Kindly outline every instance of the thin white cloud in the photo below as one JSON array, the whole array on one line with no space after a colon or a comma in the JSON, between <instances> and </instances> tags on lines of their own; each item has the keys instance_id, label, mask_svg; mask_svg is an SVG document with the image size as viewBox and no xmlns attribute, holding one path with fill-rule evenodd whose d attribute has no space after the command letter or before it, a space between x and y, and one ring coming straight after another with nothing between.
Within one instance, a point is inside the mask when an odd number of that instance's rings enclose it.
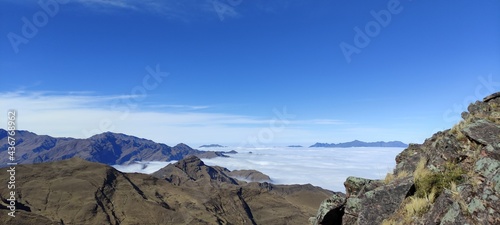
<instances>
[{"instance_id":1,"label":"thin white cloud","mask_svg":"<svg viewBox=\"0 0 500 225\"><path fill-rule=\"evenodd\" d=\"M148 107L155 108L169 108L194 110L205 109L211 108L211 106L203 105L184 105L166 104L155 104Z\"/></svg>"},{"instance_id":2,"label":"thin white cloud","mask_svg":"<svg viewBox=\"0 0 500 225\"><path fill-rule=\"evenodd\" d=\"M78 0L75 2L97 11L124 10L132 10L147 13L153 13L162 16L183 20L188 20L194 17L198 17L202 14L208 14L216 18L220 17L227 18L232 18L237 17L241 14L237 10L236 5L227 3L227 2L220 0L185 0L181 1L167 0Z\"/></svg>"},{"instance_id":3,"label":"thin white cloud","mask_svg":"<svg viewBox=\"0 0 500 225\"><path fill-rule=\"evenodd\" d=\"M21 91L1 93L0 111L6 111L12 108L18 110L18 129L59 137L87 138L96 134L109 131L133 135L172 145L182 142L193 145L210 143L233 144L240 144L244 146L259 146L301 144L305 146L318 142L337 142L350 141L357 139L368 141L387 140L395 140L399 131L367 127L332 119L295 120L291 118L280 120L277 116L266 118L244 115L215 112L217 108L210 108L211 113L202 111L207 106L169 105L175 107L144 107L142 101L135 101L142 96L124 95L97 95L87 92L81 92L70 94L51 92L34 92ZM154 106L150 102L147 106ZM6 127L3 123L0 127Z\"/></svg>"},{"instance_id":4,"label":"thin white cloud","mask_svg":"<svg viewBox=\"0 0 500 225\"><path fill-rule=\"evenodd\" d=\"M32 131L41 134L69 137L86 138L92 135L108 131L124 133L152 139L159 142L174 144L181 142L201 142L219 140L238 142L251 134L260 127L266 127L270 120L243 115L237 115L221 113L208 113L198 112L199 106L177 106L187 109L180 112L165 110L145 110L140 107L140 102L132 102L135 96L123 95L106 96L79 94L66 95L50 92L22 92L12 92L0 93L4 100L0 102L0 110L16 109L19 113L18 122L18 128Z\"/></svg>"},{"instance_id":5,"label":"thin white cloud","mask_svg":"<svg viewBox=\"0 0 500 225\"><path fill-rule=\"evenodd\" d=\"M130 9L137 10L138 8L135 4L140 3L141 2L131 0L127 1L128 0L78 0L78 3L93 7L116 7L126 9Z\"/></svg>"}]
</instances>

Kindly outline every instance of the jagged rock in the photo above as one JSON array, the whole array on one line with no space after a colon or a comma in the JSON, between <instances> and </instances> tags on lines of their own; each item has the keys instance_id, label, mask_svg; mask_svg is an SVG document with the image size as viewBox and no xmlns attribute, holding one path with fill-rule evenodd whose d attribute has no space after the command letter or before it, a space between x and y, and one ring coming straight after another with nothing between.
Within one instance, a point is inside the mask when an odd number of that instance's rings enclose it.
<instances>
[{"instance_id":1,"label":"jagged rock","mask_svg":"<svg viewBox=\"0 0 500 225\"><path fill-rule=\"evenodd\" d=\"M348 177L344 183L344 184L348 198L350 196L358 196L358 195L368 191L372 190L381 185L383 183L379 180L374 180L357 177L349 176L351 177Z\"/></svg>"},{"instance_id":2,"label":"jagged rock","mask_svg":"<svg viewBox=\"0 0 500 225\"><path fill-rule=\"evenodd\" d=\"M446 191L438 197L435 201L428 213L427 213L423 219L423 224L473 224L465 215L463 210L460 205L460 203L455 200L452 193L448 190L444 190Z\"/></svg>"},{"instance_id":3,"label":"jagged rock","mask_svg":"<svg viewBox=\"0 0 500 225\"><path fill-rule=\"evenodd\" d=\"M414 171L418 162L419 162L425 151L422 145L420 144L410 144L408 147L396 156L396 167L394 171L394 174L398 174L402 171Z\"/></svg>"},{"instance_id":4,"label":"jagged rock","mask_svg":"<svg viewBox=\"0 0 500 225\"><path fill-rule=\"evenodd\" d=\"M475 141L484 145L492 145L493 147L500 148L500 127L493 123L483 119L467 125L461 131L469 138Z\"/></svg>"},{"instance_id":5,"label":"jagged rock","mask_svg":"<svg viewBox=\"0 0 500 225\"><path fill-rule=\"evenodd\" d=\"M315 225L328 224L342 224L342 217L344 214L344 206L346 198L345 194L338 192L333 194L330 198L324 200L321 204L318 210L316 217L310 219L311 224Z\"/></svg>"},{"instance_id":6,"label":"jagged rock","mask_svg":"<svg viewBox=\"0 0 500 225\"><path fill-rule=\"evenodd\" d=\"M414 184L411 176L409 178L402 180L383 186L377 188L371 191L366 192L363 196L360 196L361 200L360 202L361 208L359 212L358 219L358 224L379 224L386 218L396 211L396 210L400 205L403 200L408 196L413 195L414 190L412 190Z\"/></svg>"},{"instance_id":7,"label":"jagged rock","mask_svg":"<svg viewBox=\"0 0 500 225\"><path fill-rule=\"evenodd\" d=\"M498 93L494 93L483 98L484 103L485 102L488 102L492 100L500 97L500 92L496 92Z\"/></svg>"}]
</instances>

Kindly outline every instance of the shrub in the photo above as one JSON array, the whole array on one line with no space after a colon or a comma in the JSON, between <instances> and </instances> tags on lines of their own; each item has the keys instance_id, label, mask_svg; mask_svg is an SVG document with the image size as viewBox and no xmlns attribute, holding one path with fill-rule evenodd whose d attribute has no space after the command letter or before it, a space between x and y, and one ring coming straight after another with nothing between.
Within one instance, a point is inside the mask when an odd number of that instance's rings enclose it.
<instances>
[{"instance_id":1,"label":"shrub","mask_svg":"<svg viewBox=\"0 0 500 225\"><path fill-rule=\"evenodd\" d=\"M445 188L450 190L452 183L459 184L463 182L464 178L465 171L458 165L453 163L446 163L443 171L441 172L434 173L429 170L425 167L425 163L419 162L415 171L414 175L414 179L416 190L415 196L422 198L433 192L438 194L442 192Z\"/></svg>"}]
</instances>

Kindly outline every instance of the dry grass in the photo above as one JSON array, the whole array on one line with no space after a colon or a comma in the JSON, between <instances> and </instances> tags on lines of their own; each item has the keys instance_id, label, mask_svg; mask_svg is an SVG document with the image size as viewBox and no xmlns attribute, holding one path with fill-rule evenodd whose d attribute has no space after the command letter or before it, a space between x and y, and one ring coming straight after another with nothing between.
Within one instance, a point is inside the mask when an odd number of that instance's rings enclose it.
<instances>
[{"instance_id":1,"label":"dry grass","mask_svg":"<svg viewBox=\"0 0 500 225\"><path fill-rule=\"evenodd\" d=\"M393 181L395 177L392 173L387 173L385 178L384 180L384 184L387 184Z\"/></svg>"},{"instance_id":2,"label":"dry grass","mask_svg":"<svg viewBox=\"0 0 500 225\"><path fill-rule=\"evenodd\" d=\"M395 175L391 173L387 173L387 174L384 180L384 184L387 184L393 181L394 180L405 178L409 176L411 174L408 171L404 170L401 171Z\"/></svg>"},{"instance_id":3,"label":"dry grass","mask_svg":"<svg viewBox=\"0 0 500 225\"><path fill-rule=\"evenodd\" d=\"M414 182L416 183L420 180L431 175L432 173L426 166L427 162L427 158L423 157L422 157L418 163L415 170L413 174L414 178Z\"/></svg>"},{"instance_id":4,"label":"dry grass","mask_svg":"<svg viewBox=\"0 0 500 225\"><path fill-rule=\"evenodd\" d=\"M410 173L408 171L404 170L401 171L397 174L396 179L399 179L404 178L410 176Z\"/></svg>"},{"instance_id":5,"label":"dry grass","mask_svg":"<svg viewBox=\"0 0 500 225\"><path fill-rule=\"evenodd\" d=\"M428 208L430 205L427 200L426 198L412 197L410 197L410 202L408 203L404 206L405 210L405 215L410 218L416 216L420 216L424 214L428 209Z\"/></svg>"},{"instance_id":6,"label":"dry grass","mask_svg":"<svg viewBox=\"0 0 500 225\"><path fill-rule=\"evenodd\" d=\"M410 197L409 200L404 207L404 219L407 223L411 223L408 221L413 221L414 216L415 217L420 217L427 212L430 208L436 197L436 192L434 188L433 191L424 197L420 197L414 196Z\"/></svg>"},{"instance_id":7,"label":"dry grass","mask_svg":"<svg viewBox=\"0 0 500 225\"><path fill-rule=\"evenodd\" d=\"M467 120L467 121L461 121L457 124L452 127L450 131L452 135L453 134L456 137L458 141L466 141L468 140L466 136L461 131L467 122L468 121L469 121L472 120L470 116L469 117Z\"/></svg>"},{"instance_id":8,"label":"dry grass","mask_svg":"<svg viewBox=\"0 0 500 225\"><path fill-rule=\"evenodd\" d=\"M383 220L383 221L381 225L395 225L399 224L394 220L392 219L387 219Z\"/></svg>"}]
</instances>

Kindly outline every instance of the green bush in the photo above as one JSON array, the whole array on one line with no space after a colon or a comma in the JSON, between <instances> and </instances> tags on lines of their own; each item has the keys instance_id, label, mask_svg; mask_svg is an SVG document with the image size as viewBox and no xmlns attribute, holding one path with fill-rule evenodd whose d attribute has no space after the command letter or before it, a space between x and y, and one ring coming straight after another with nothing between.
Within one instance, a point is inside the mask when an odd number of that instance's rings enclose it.
<instances>
[{"instance_id":1,"label":"green bush","mask_svg":"<svg viewBox=\"0 0 500 225\"><path fill-rule=\"evenodd\" d=\"M464 180L464 174L466 173L459 165L452 163L447 163L443 171L435 173L433 172L427 173L423 176L418 177L415 181L416 192L415 195L420 198L423 198L428 195L432 192L439 194L445 189L450 189L452 182L458 184L462 183Z\"/></svg>"}]
</instances>

